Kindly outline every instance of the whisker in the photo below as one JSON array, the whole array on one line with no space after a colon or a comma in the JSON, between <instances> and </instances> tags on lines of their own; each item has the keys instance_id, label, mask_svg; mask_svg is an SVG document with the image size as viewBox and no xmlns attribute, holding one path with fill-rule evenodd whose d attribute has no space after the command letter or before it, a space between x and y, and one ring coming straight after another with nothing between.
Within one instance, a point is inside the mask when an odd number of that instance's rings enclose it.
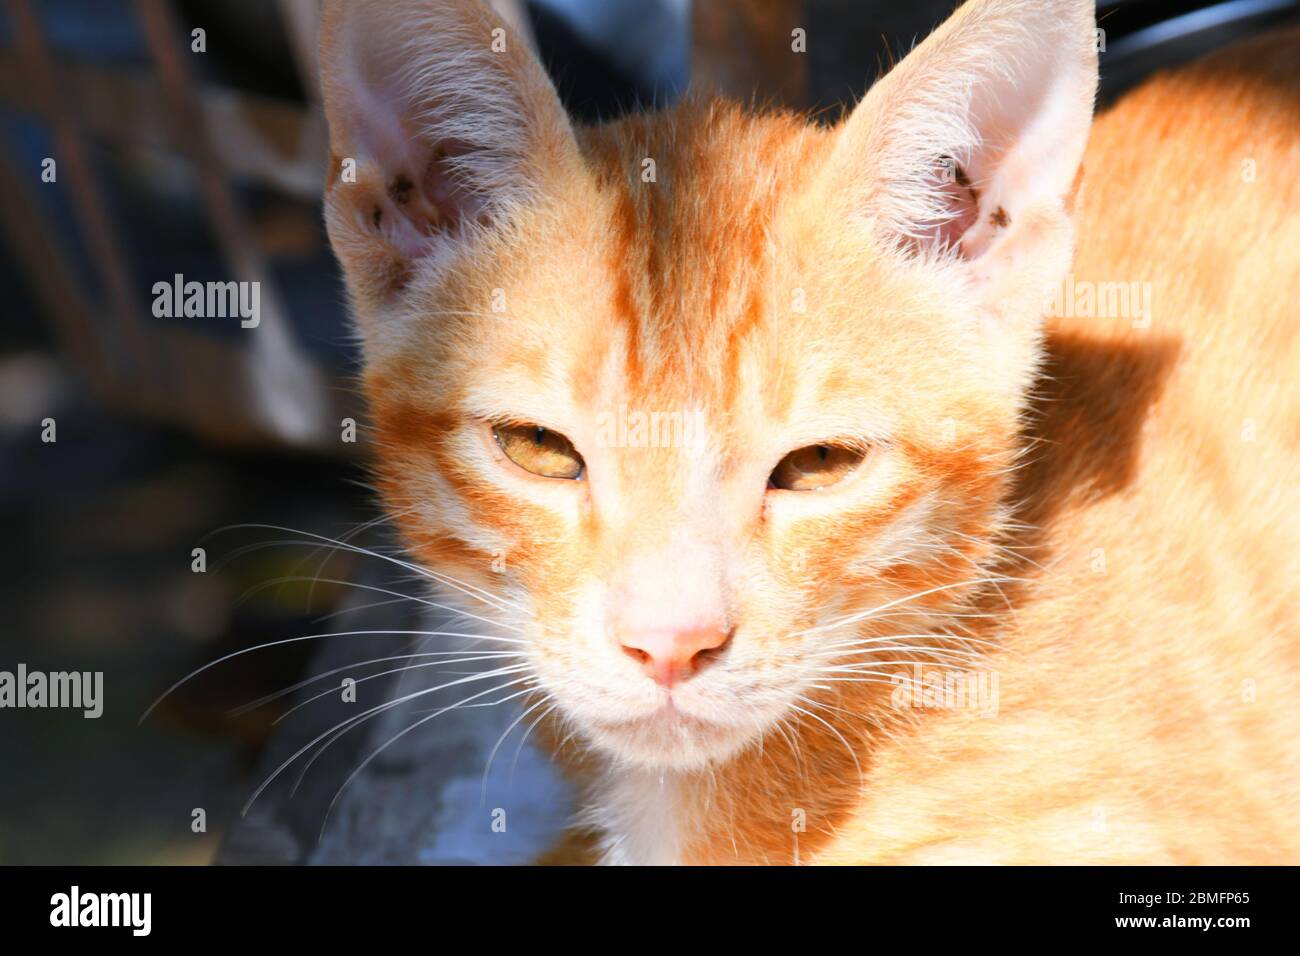
<instances>
[{"instance_id":1,"label":"whisker","mask_svg":"<svg viewBox=\"0 0 1300 956\"><path fill-rule=\"evenodd\" d=\"M560 704L556 701L536 718L525 731L517 746L512 760L507 783L508 789L513 790L513 780L516 767L525 743L529 735L546 717L557 709Z\"/></svg>"},{"instance_id":2,"label":"whisker","mask_svg":"<svg viewBox=\"0 0 1300 956\"><path fill-rule=\"evenodd\" d=\"M946 532L959 538L978 544L986 544L1003 553L1008 557L1016 561L1023 561L1038 570L1046 570L1042 565L1034 561L1021 552L1029 549L1023 546L1002 545L995 542L981 540L975 536L951 529Z\"/></svg>"},{"instance_id":3,"label":"whisker","mask_svg":"<svg viewBox=\"0 0 1300 956\"><path fill-rule=\"evenodd\" d=\"M410 599L405 594L400 597L361 604L350 605L318 616L313 619L312 623L317 624L360 611L400 604Z\"/></svg>"},{"instance_id":4,"label":"whisker","mask_svg":"<svg viewBox=\"0 0 1300 956\"><path fill-rule=\"evenodd\" d=\"M145 711L136 724L141 725L163 700L189 681L221 663L256 651L303 641L334 637L381 635L399 636L406 635L427 635L499 641L514 644L526 644L527 642L519 639L459 632L408 630L359 630L322 633L272 641L228 653L198 668L176 682L159 696Z\"/></svg>"},{"instance_id":5,"label":"whisker","mask_svg":"<svg viewBox=\"0 0 1300 956\"><path fill-rule=\"evenodd\" d=\"M840 732L830 723L818 715L802 708L795 704L790 704L793 709L817 721L831 731L842 744L850 756L858 773L860 780L865 780L862 769L855 752ZM799 699L803 700L808 703L813 703L801 695Z\"/></svg>"},{"instance_id":6,"label":"whisker","mask_svg":"<svg viewBox=\"0 0 1300 956\"><path fill-rule=\"evenodd\" d=\"M334 725L337 732L328 740L309 758L301 769L290 792L291 797L296 794L312 765L333 743L347 733L352 727L350 721L357 718L352 718L345 722L350 726ZM480 695L472 695L457 702L449 710L455 710L463 706L467 709L478 706L495 706L516 698L524 694L533 692L533 688L529 688L506 696L498 700L476 705L466 703ZM489 690L498 691L525 681L533 681L531 677L511 679ZM413 714L429 713L438 708L431 708L424 710L415 710Z\"/></svg>"},{"instance_id":7,"label":"whisker","mask_svg":"<svg viewBox=\"0 0 1300 956\"><path fill-rule=\"evenodd\" d=\"M352 544L352 539L361 533L377 526L397 519L413 513L418 510L418 505L413 505L407 508L391 513L379 515L369 521L360 524L342 536L339 540L348 544ZM322 551L327 551L317 564L315 577L320 577L324 572L337 549L326 549L323 545L313 548L311 553L295 566L294 571L313 558ZM315 583L309 586L306 605L311 606L315 591Z\"/></svg>"},{"instance_id":8,"label":"whisker","mask_svg":"<svg viewBox=\"0 0 1300 956\"><path fill-rule=\"evenodd\" d=\"M522 654L507 652L503 652L484 656L464 657L451 660L442 660L409 665L399 668L385 670L358 678L354 683L358 685L367 681L381 677L428 667L445 666L450 664L498 659L505 657L520 658ZM330 687L299 702L291 707L273 721L273 725L278 724L298 710L317 700L337 693L340 688Z\"/></svg>"},{"instance_id":9,"label":"whisker","mask_svg":"<svg viewBox=\"0 0 1300 956\"><path fill-rule=\"evenodd\" d=\"M835 673L839 672L862 673L876 673L870 669L879 666L898 665L932 667L937 669L960 670L970 670L968 662L947 663L932 661L906 660L874 660L855 664L829 665L820 669L818 673ZM899 673L885 671L879 673Z\"/></svg>"},{"instance_id":10,"label":"whisker","mask_svg":"<svg viewBox=\"0 0 1300 956\"><path fill-rule=\"evenodd\" d=\"M513 730L533 711L547 702L545 697L522 711L500 736L489 754L482 777L480 806L486 803L488 780L492 764L499 749Z\"/></svg>"},{"instance_id":11,"label":"whisker","mask_svg":"<svg viewBox=\"0 0 1300 956\"><path fill-rule=\"evenodd\" d=\"M235 603L236 607L244 603L255 594L275 585L290 583L303 583L315 580L319 583L331 584L365 590L400 598L432 608L463 616L488 625L522 633L524 628L499 621L492 620L462 609L452 607L429 600L380 587L342 579L323 578L315 579L304 576L284 576L262 582L247 589Z\"/></svg>"},{"instance_id":12,"label":"whisker","mask_svg":"<svg viewBox=\"0 0 1300 956\"><path fill-rule=\"evenodd\" d=\"M434 571L417 564L367 549L354 544L314 533L272 524L246 523L226 526L205 536L205 540L221 533L236 530L266 530L303 536L334 547L383 560L427 578L447 585L494 606L499 610L513 609L524 613L525 608L476 586L440 572Z\"/></svg>"},{"instance_id":13,"label":"whisker","mask_svg":"<svg viewBox=\"0 0 1300 956\"><path fill-rule=\"evenodd\" d=\"M418 720L392 737L363 760L353 772L345 780L332 799L326 811L320 834L322 838L330 816L339 798L352 781L378 756L396 742L419 727L452 709L457 705L441 709ZM490 688L467 699L468 700L494 692L500 688Z\"/></svg>"},{"instance_id":14,"label":"whisker","mask_svg":"<svg viewBox=\"0 0 1300 956\"><path fill-rule=\"evenodd\" d=\"M846 662L864 658L869 661L884 663L874 656L881 653L904 652L911 652L923 657L929 662L947 662L968 665L984 661L986 656L978 652L964 652L903 645L882 645L878 647L868 647L819 655L820 659L827 659Z\"/></svg>"},{"instance_id":15,"label":"whisker","mask_svg":"<svg viewBox=\"0 0 1300 956\"><path fill-rule=\"evenodd\" d=\"M795 632L796 635L806 635L845 626L874 616L883 610L908 603L935 593L982 584L1016 582L1024 581L1024 579L1007 576L997 576L966 580L935 587L894 599L867 611L858 612L836 621Z\"/></svg>"},{"instance_id":16,"label":"whisker","mask_svg":"<svg viewBox=\"0 0 1300 956\"><path fill-rule=\"evenodd\" d=\"M238 717L294 692L324 679L355 668L374 664L423 657L437 657L464 654L466 651L437 651L397 655L355 662L323 672L301 680L280 690L229 710L227 716ZM487 652L485 656L476 659L487 659L495 657L522 656L522 652L503 651L499 652Z\"/></svg>"},{"instance_id":17,"label":"whisker","mask_svg":"<svg viewBox=\"0 0 1300 956\"><path fill-rule=\"evenodd\" d=\"M344 729L349 730L377 714L415 698L437 692L451 686L513 673L526 669L526 665L518 665L512 668L505 668L463 678L432 688L425 689L405 695L371 708L359 715L351 717L316 737L279 765L275 771L256 789L244 806L241 815L245 815L262 792L289 766L308 750L340 728L350 724ZM501 688L497 687L484 692L485 695Z\"/></svg>"},{"instance_id":18,"label":"whisker","mask_svg":"<svg viewBox=\"0 0 1300 956\"><path fill-rule=\"evenodd\" d=\"M872 683L892 687L898 686L895 680L878 680L871 677L827 677L820 679L827 682L838 683ZM892 676L882 672L879 676Z\"/></svg>"},{"instance_id":19,"label":"whisker","mask_svg":"<svg viewBox=\"0 0 1300 956\"><path fill-rule=\"evenodd\" d=\"M805 776L805 771L803 765L802 755L796 739L789 736L784 726L788 718L784 716L773 725L773 729L782 736L782 737L789 746L794 757L801 776Z\"/></svg>"},{"instance_id":20,"label":"whisker","mask_svg":"<svg viewBox=\"0 0 1300 956\"><path fill-rule=\"evenodd\" d=\"M914 633L910 634L890 634L851 639L826 645L827 648L851 647L882 644L889 642L904 640L918 640L922 639L933 640L954 641L960 643L978 643L994 648L1000 648L999 643L969 637L944 633ZM938 645L907 645L905 646L933 647L937 650L948 649Z\"/></svg>"},{"instance_id":21,"label":"whisker","mask_svg":"<svg viewBox=\"0 0 1300 956\"><path fill-rule=\"evenodd\" d=\"M536 688L530 687L525 690L510 694L505 697L492 701L464 705L464 709L473 709L494 707L514 699L526 693L536 693ZM536 677L528 677L523 679L517 679L499 686L502 688L525 682L536 683ZM413 715L429 713L440 708L427 708L412 711Z\"/></svg>"}]
</instances>

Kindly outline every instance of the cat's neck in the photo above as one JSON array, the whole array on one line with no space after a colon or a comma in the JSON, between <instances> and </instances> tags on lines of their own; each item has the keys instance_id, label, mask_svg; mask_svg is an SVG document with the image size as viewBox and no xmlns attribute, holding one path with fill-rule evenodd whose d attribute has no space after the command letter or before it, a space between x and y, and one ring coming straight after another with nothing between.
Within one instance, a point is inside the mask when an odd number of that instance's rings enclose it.
<instances>
[{"instance_id":1,"label":"cat's neck","mask_svg":"<svg viewBox=\"0 0 1300 956\"><path fill-rule=\"evenodd\" d=\"M694 864L788 864L800 862L851 808L863 782L860 771L871 750L870 738L861 732L863 720L793 726L720 765L693 771L661 771L607 767L587 778L585 822L599 834L599 861L608 864L659 865Z\"/></svg>"},{"instance_id":2,"label":"cat's neck","mask_svg":"<svg viewBox=\"0 0 1300 956\"><path fill-rule=\"evenodd\" d=\"M686 843L693 828L687 806L693 787L690 779L677 772L611 768L603 771L591 787L585 815L589 824L600 833L600 862L615 865L675 865L685 862Z\"/></svg>"}]
</instances>

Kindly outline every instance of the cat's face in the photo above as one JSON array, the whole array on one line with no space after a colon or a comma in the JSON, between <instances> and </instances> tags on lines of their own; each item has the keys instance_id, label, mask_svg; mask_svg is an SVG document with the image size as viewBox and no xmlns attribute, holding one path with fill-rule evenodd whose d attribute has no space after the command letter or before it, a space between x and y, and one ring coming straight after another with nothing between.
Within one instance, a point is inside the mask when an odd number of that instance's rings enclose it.
<instances>
[{"instance_id":1,"label":"cat's face","mask_svg":"<svg viewBox=\"0 0 1300 956\"><path fill-rule=\"evenodd\" d=\"M484 161L527 165L516 197L496 208L471 191L474 128L461 118L448 144L361 166L359 182L331 188L330 232L343 258L367 345L367 376L384 491L419 562L482 593L460 600L523 654L536 687L580 735L617 759L645 766L690 768L723 758L793 719L816 721L826 708L886 706L879 670L949 625L971 583L987 577L1038 335L1031 313L1068 250L1068 224L1053 208L1011 195L993 167L980 170L984 194L951 181L933 187L907 242L895 227L899 198L858 183L857 157L889 121L882 105L863 104L842 130L821 130L789 117L754 118L730 107L698 103L576 134L545 104L534 63L522 56L505 73L522 91L519 143L480 146ZM366 149L358 133L339 151L339 90L329 88L338 164ZM488 23L458 4L467 36ZM335 23L326 58L346 43L346 24ZM970 152L956 180L988 161ZM967 248L942 255L944 237ZM340 72L358 83L367 69Z\"/></svg>"},{"instance_id":2,"label":"cat's face","mask_svg":"<svg viewBox=\"0 0 1300 956\"><path fill-rule=\"evenodd\" d=\"M1016 423L1017 394L991 373L993 342L927 270L904 270L858 225L825 220L808 207L808 171L822 161L828 136L785 120L760 123L731 110L684 110L630 130L601 129L585 176L507 241L473 256L415 296L408 344L375 359L367 380L393 507L420 506L407 524L420 559L514 603L540 683L587 734L632 760L691 764L752 739L831 677L853 629L807 630L911 592L976 576L995 516ZM723 646L702 648L693 673L667 685L650 675L637 645L702 628L726 638ZM641 151L657 157L659 183L640 181Z\"/></svg>"}]
</instances>

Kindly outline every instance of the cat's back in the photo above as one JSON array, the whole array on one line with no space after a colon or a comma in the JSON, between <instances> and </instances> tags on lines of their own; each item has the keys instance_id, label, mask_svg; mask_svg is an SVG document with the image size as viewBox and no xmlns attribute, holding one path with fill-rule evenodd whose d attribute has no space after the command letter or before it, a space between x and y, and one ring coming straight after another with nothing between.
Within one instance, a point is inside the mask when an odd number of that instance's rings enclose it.
<instances>
[{"instance_id":1,"label":"cat's back","mask_svg":"<svg viewBox=\"0 0 1300 956\"><path fill-rule=\"evenodd\" d=\"M1065 302L1058 330L1131 342L1167 341L1180 349L1174 385L1181 400L1210 399L1201 427L1237 435L1243 422L1229 419L1229 408L1269 416L1285 427L1271 436L1295 452L1300 398L1290 384L1300 363L1296 300L1300 293L1300 29L1237 44L1186 67L1157 75L1096 118L1085 160L1078 212L1079 243L1074 276L1097 294L1093 314ZM1117 315L1104 307L1117 283L1131 284L1130 307Z\"/></svg>"},{"instance_id":2,"label":"cat's back","mask_svg":"<svg viewBox=\"0 0 1300 956\"><path fill-rule=\"evenodd\" d=\"M1153 561L1162 541L1222 558L1195 569L1162 555L1164 578L1184 581L1189 604L1203 603L1215 579L1256 608L1269 602L1294 611L1300 591L1300 399L1300 155L1300 31L1287 31L1230 47L1190 66L1156 76L1096 120L1088 150L1078 212L1079 244L1073 276L1052 322L1053 360L1065 377L1077 370L1079 382L1059 381L1052 387L1096 412L1075 431L1065 421L1051 440L1079 444L1127 463L1127 477L1114 476L1115 506L1130 514L1134 536L1148 530ZM1081 533L1098 533L1086 507L1071 527ZM1299 644L1289 613L1273 620Z\"/></svg>"},{"instance_id":3,"label":"cat's back","mask_svg":"<svg viewBox=\"0 0 1300 956\"><path fill-rule=\"evenodd\" d=\"M1049 319L1046 370L1034 404L1033 444L1019 490L1027 530L1016 545L1033 558L1018 569L1031 583L985 666L999 677L999 714L932 713L877 754L859 810L820 856L822 862L1294 862L1300 783L1300 394L1300 33L1288 32L1238 46L1152 80L1096 119L1076 207L1080 240L1073 274Z\"/></svg>"}]
</instances>

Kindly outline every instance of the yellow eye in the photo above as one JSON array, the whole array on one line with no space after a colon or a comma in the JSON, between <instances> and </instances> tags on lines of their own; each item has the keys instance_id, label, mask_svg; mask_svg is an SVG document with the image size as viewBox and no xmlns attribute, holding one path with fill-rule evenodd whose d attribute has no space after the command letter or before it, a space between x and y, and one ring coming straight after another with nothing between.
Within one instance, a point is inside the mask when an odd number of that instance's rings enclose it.
<instances>
[{"instance_id":1,"label":"yellow eye","mask_svg":"<svg viewBox=\"0 0 1300 956\"><path fill-rule=\"evenodd\" d=\"M779 489L799 491L820 490L839 483L857 468L866 454L862 450L827 444L802 447L788 454L777 464L769 479L771 486Z\"/></svg>"},{"instance_id":2,"label":"yellow eye","mask_svg":"<svg viewBox=\"0 0 1300 956\"><path fill-rule=\"evenodd\" d=\"M535 425L511 425L494 425L493 435L504 454L515 464L529 472L543 477L562 479L580 479L586 466L569 439L557 432Z\"/></svg>"}]
</instances>

